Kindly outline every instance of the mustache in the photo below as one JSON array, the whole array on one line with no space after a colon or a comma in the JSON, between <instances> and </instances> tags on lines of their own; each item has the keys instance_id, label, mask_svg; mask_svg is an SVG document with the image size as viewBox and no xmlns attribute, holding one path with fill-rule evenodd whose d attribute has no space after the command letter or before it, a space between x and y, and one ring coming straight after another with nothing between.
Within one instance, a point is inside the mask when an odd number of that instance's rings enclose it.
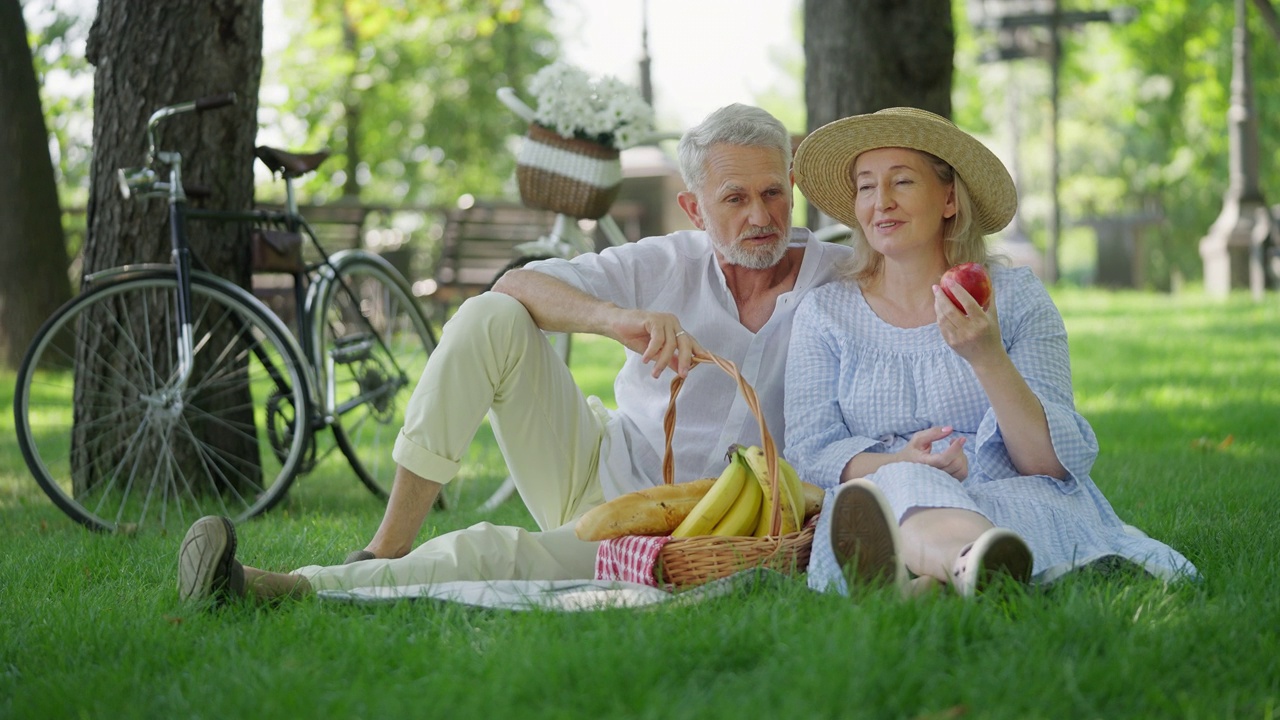
<instances>
[{"instance_id":1,"label":"mustache","mask_svg":"<svg viewBox=\"0 0 1280 720\"><path fill-rule=\"evenodd\" d=\"M738 236L737 240L741 240L752 239L769 235L780 234L780 229L776 226L770 225L762 227L754 227L744 231Z\"/></svg>"}]
</instances>

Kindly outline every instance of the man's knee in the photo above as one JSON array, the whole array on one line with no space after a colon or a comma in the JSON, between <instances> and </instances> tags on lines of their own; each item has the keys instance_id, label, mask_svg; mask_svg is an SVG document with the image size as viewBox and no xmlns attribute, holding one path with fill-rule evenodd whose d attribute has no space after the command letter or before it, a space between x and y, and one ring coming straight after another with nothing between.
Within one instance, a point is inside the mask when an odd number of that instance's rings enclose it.
<instances>
[{"instance_id":1,"label":"man's knee","mask_svg":"<svg viewBox=\"0 0 1280 720\"><path fill-rule=\"evenodd\" d=\"M526 324L533 324L532 318L522 303L508 295L496 292L486 292L465 300L448 324L455 324L473 326L477 325Z\"/></svg>"}]
</instances>

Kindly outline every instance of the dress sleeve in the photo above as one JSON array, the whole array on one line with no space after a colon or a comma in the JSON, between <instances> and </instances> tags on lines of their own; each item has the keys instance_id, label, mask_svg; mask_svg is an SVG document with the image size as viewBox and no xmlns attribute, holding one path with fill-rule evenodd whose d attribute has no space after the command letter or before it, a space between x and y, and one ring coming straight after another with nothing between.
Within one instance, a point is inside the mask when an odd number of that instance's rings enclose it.
<instances>
[{"instance_id":1,"label":"dress sleeve","mask_svg":"<svg viewBox=\"0 0 1280 720\"><path fill-rule=\"evenodd\" d=\"M1096 437L1089 423L1075 411L1066 330L1060 314L1044 287L1027 267L1003 271L1004 292L997 288L997 306L1003 339L1011 360L1041 403L1046 415L1054 449L1059 461L1068 472L1070 481L1088 474L1097 456L1098 448ZM1004 443L993 411L989 407L980 425L976 437L975 457L978 468L991 478L1013 477L1020 474L1014 467Z\"/></svg>"},{"instance_id":2,"label":"dress sleeve","mask_svg":"<svg viewBox=\"0 0 1280 720\"><path fill-rule=\"evenodd\" d=\"M839 397L842 375L848 378L857 362L852 356L842 356L841 348L834 335L822 299L830 294L818 292L806 297L796 312L787 361L784 400L786 434L783 453L801 478L825 489L839 484L843 470L853 456L861 452L883 450L882 444L876 439L853 435L844 419Z\"/></svg>"}]
</instances>

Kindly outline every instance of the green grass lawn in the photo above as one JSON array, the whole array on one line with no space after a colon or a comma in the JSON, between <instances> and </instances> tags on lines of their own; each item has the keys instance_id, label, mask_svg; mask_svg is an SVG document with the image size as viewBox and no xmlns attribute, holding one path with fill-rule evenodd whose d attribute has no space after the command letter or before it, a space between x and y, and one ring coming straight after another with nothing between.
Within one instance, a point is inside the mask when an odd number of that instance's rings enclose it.
<instances>
[{"instance_id":1,"label":"green grass lawn","mask_svg":"<svg viewBox=\"0 0 1280 720\"><path fill-rule=\"evenodd\" d=\"M946 596L903 602L880 590L852 599L809 593L801 581L682 608L569 614L488 612L414 602L372 607L311 600L271 610L241 606L204 614L179 606L175 586L177 536L112 537L88 533L59 514L29 478L14 442L11 411L0 417L0 611L0 718L102 717L781 718L791 717L980 718L1273 718L1280 712L1280 304L1274 295L1258 306L1240 296L1220 305L1191 294L1176 297L1063 289L1055 293L1069 326L1078 406L1093 423L1102 447L1093 475L1122 517L1179 549L1202 570L1203 582L1168 586L1150 579L1072 577L1055 586L967 602ZM298 480L281 509L239 528L243 560L282 571L315 561L335 563L368 539L382 514L379 503L336 457ZM605 342L575 345L575 371L585 388L606 398L619 355ZM478 503L506 473L486 428L461 474ZM474 512L433 513L423 537L483 519ZM532 526L517 499L488 520ZM0 399L11 406L13 373L0 376Z\"/></svg>"}]
</instances>

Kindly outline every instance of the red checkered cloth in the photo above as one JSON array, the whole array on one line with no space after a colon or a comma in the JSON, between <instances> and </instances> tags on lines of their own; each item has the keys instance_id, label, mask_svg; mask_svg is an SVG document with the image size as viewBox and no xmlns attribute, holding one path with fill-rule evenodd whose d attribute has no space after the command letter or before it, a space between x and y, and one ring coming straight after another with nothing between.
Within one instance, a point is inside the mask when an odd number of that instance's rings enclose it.
<instances>
[{"instance_id":1,"label":"red checkered cloth","mask_svg":"<svg viewBox=\"0 0 1280 720\"><path fill-rule=\"evenodd\" d=\"M604 541L598 546L595 576L598 580L624 581L658 587L654 570L661 549L671 540L671 536L625 536Z\"/></svg>"}]
</instances>

